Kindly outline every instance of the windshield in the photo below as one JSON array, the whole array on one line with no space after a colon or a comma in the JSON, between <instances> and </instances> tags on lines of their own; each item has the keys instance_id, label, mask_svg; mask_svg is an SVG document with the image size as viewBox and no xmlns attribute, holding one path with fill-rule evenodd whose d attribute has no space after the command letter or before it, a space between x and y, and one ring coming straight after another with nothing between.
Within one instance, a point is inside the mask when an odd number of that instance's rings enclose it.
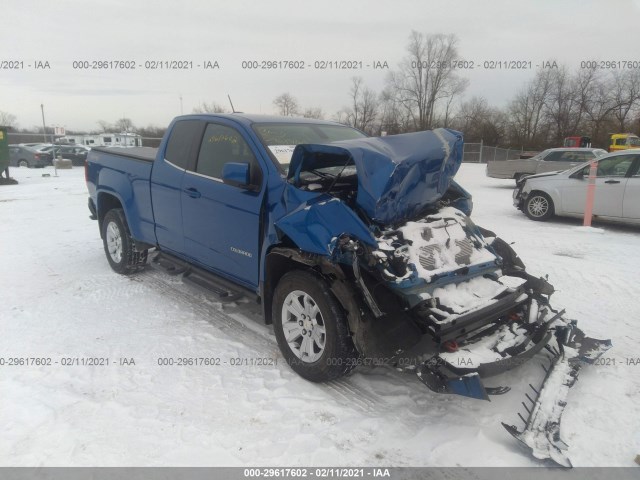
<instances>
[{"instance_id":1,"label":"windshield","mask_svg":"<svg viewBox=\"0 0 640 480\"><path fill-rule=\"evenodd\" d=\"M290 162L295 145L304 144L330 143L336 141L367 137L362 132L350 127L338 125L303 123L284 123L280 124L272 123L252 124L260 139L272 156L284 169Z\"/></svg>"}]
</instances>

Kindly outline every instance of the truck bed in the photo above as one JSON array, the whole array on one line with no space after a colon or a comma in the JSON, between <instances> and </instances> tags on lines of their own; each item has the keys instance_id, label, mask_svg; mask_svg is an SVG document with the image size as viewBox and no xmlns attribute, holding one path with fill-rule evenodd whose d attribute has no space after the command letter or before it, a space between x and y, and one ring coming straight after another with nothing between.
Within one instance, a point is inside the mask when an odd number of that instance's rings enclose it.
<instances>
[{"instance_id":1,"label":"truck bed","mask_svg":"<svg viewBox=\"0 0 640 480\"><path fill-rule=\"evenodd\" d=\"M110 154L115 154L119 156L143 161L152 162L155 160L158 148L146 147L124 147L114 146L112 147L93 147L93 150Z\"/></svg>"},{"instance_id":2,"label":"truck bed","mask_svg":"<svg viewBox=\"0 0 640 480\"><path fill-rule=\"evenodd\" d=\"M93 201L99 212L100 200L96 190L101 190L117 197L120 203L129 206L125 212L131 233L136 240L151 244L156 244L153 212L151 202L150 179L157 149L148 147L94 147L87 156L87 185Z\"/></svg>"}]
</instances>

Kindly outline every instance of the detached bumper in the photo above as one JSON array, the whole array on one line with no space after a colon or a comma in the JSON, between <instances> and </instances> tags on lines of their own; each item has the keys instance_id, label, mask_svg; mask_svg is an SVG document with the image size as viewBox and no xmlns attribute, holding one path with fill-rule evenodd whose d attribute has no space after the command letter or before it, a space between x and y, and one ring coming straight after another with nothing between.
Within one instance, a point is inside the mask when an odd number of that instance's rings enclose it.
<instances>
[{"instance_id":1,"label":"detached bumper","mask_svg":"<svg viewBox=\"0 0 640 480\"><path fill-rule=\"evenodd\" d=\"M527 362L549 343L552 337L551 326L558 319L559 315L546 319L547 310L542 310L534 324L527 324L522 321L515 321L491 327L491 333L483 334L464 344L455 352L443 352L431 357L416 369L417 377L432 391L439 393L457 394L474 398L488 400L490 394L502 394L509 391L509 387L485 387L481 378L490 377L519 366Z\"/></svg>"},{"instance_id":2,"label":"detached bumper","mask_svg":"<svg viewBox=\"0 0 640 480\"><path fill-rule=\"evenodd\" d=\"M533 396L525 395L528 403L522 402L528 417L518 414L524 425L521 430L514 425L502 423L508 432L530 450L535 458L549 459L561 466L571 467L571 463L566 454L567 446L561 439L560 430L561 416L566 405L569 390L576 382L581 364L592 363L611 347L611 341L588 338L576 327L576 321L567 321L562 318L564 310L547 319L548 309L542 308L533 327L529 324L528 335L519 335L520 331L526 325L515 322L510 326L503 325L490 334L464 345L454 353L442 353L434 356L419 366L416 372L420 380L432 390L439 393L457 394L479 399L489 400L489 396L508 392L510 387L485 387L482 378L508 370L528 361L544 348L551 356L550 365L545 369L546 375L538 388L529 383ZM533 299L529 310L537 312L537 305ZM509 331L519 334L512 338L507 335ZM499 346L506 343L511 345L504 350ZM491 354L496 354L497 359L491 360ZM477 364L476 359L487 360Z\"/></svg>"}]
</instances>

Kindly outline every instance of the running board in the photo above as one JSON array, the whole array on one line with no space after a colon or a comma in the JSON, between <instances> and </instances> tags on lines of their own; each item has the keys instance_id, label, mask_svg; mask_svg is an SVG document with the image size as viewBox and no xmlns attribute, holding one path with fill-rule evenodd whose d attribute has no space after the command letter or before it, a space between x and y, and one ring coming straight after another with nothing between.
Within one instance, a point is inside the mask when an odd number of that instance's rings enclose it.
<instances>
[{"instance_id":1,"label":"running board","mask_svg":"<svg viewBox=\"0 0 640 480\"><path fill-rule=\"evenodd\" d=\"M196 266L190 264L178 258L164 252L158 252L151 260L152 265L162 268L168 274L173 276L182 275L182 280L186 283L194 284L216 295L218 301L226 303L235 301L243 297L258 301L258 297L253 291L244 288L208 271Z\"/></svg>"}]
</instances>

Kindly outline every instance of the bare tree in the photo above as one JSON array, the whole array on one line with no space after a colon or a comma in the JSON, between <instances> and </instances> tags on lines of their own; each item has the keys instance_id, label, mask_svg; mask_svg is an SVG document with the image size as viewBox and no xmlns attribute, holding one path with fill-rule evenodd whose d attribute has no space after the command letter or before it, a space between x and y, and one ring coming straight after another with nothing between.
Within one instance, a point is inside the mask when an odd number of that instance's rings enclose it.
<instances>
[{"instance_id":1,"label":"bare tree","mask_svg":"<svg viewBox=\"0 0 640 480\"><path fill-rule=\"evenodd\" d=\"M612 83L604 78L602 74L594 73L587 92L586 91L584 108L590 127L592 142L596 144L604 145L608 144L607 124L611 126L612 115L614 111L620 108L620 102L616 97Z\"/></svg>"},{"instance_id":2,"label":"bare tree","mask_svg":"<svg viewBox=\"0 0 640 480\"><path fill-rule=\"evenodd\" d=\"M377 133L377 127L376 122L378 115L379 103L378 98L375 92L364 85L362 77L353 77L350 91L351 105L342 109L342 113L346 124L354 127L370 134Z\"/></svg>"},{"instance_id":3,"label":"bare tree","mask_svg":"<svg viewBox=\"0 0 640 480\"><path fill-rule=\"evenodd\" d=\"M322 107L309 107L304 110L302 116L306 118L319 119L324 119L324 113L321 108Z\"/></svg>"},{"instance_id":4,"label":"bare tree","mask_svg":"<svg viewBox=\"0 0 640 480\"><path fill-rule=\"evenodd\" d=\"M388 83L397 99L412 116L415 130L422 130L432 128L440 101L448 98L450 106L454 95L459 95L464 89L465 85L459 82L459 78L453 68L453 62L459 58L457 47L458 40L455 35L432 34L424 35L416 31L412 31L407 48L408 54L402 62L397 72L391 72L388 79Z\"/></svg>"},{"instance_id":5,"label":"bare tree","mask_svg":"<svg viewBox=\"0 0 640 480\"><path fill-rule=\"evenodd\" d=\"M8 127L14 129L17 127L17 117L14 115L10 113L2 111L0 111L0 126L3 126Z\"/></svg>"},{"instance_id":6,"label":"bare tree","mask_svg":"<svg viewBox=\"0 0 640 480\"><path fill-rule=\"evenodd\" d=\"M299 112L299 104L296 98L289 93L285 92L274 99L273 103L278 109L278 113L282 116L296 116Z\"/></svg>"},{"instance_id":7,"label":"bare tree","mask_svg":"<svg viewBox=\"0 0 640 480\"><path fill-rule=\"evenodd\" d=\"M640 71L636 70L626 70L622 72L612 72L612 94L614 106L612 113L618 123L617 128L619 132L626 132L627 128L627 121L633 109L637 109L640 102Z\"/></svg>"},{"instance_id":8,"label":"bare tree","mask_svg":"<svg viewBox=\"0 0 640 480\"><path fill-rule=\"evenodd\" d=\"M445 107L441 122L439 122L443 128L448 128L451 120L452 112L455 100L459 98L469 85L469 79L459 77L453 79L444 89L446 97Z\"/></svg>"},{"instance_id":9,"label":"bare tree","mask_svg":"<svg viewBox=\"0 0 640 480\"><path fill-rule=\"evenodd\" d=\"M132 132L135 128L135 127L133 123L129 118L124 117L119 119L114 123L114 126L118 132Z\"/></svg>"},{"instance_id":10,"label":"bare tree","mask_svg":"<svg viewBox=\"0 0 640 480\"><path fill-rule=\"evenodd\" d=\"M97 122L102 132L107 133L114 132L118 130L113 126L113 125L108 122L103 120L100 120Z\"/></svg>"},{"instance_id":11,"label":"bare tree","mask_svg":"<svg viewBox=\"0 0 640 480\"><path fill-rule=\"evenodd\" d=\"M396 134L408 132L414 129L413 124L413 119L411 115L403 105L399 102L394 93L391 89L387 88L381 92L379 97L380 103L380 124L381 132L386 132L386 134Z\"/></svg>"},{"instance_id":12,"label":"bare tree","mask_svg":"<svg viewBox=\"0 0 640 480\"><path fill-rule=\"evenodd\" d=\"M464 134L465 141L477 142L481 140L487 144L496 146L502 143L506 137L507 123L507 118L504 112L489 106L485 98L481 97L474 97L462 104L456 114L452 119L452 126Z\"/></svg>"},{"instance_id":13,"label":"bare tree","mask_svg":"<svg viewBox=\"0 0 640 480\"><path fill-rule=\"evenodd\" d=\"M165 132L166 132L166 128L160 127L153 125L149 125L146 127L142 127L137 129L137 133L143 137L148 138L153 138L158 139L162 138Z\"/></svg>"},{"instance_id":14,"label":"bare tree","mask_svg":"<svg viewBox=\"0 0 640 480\"><path fill-rule=\"evenodd\" d=\"M524 89L519 92L509 106L510 121L513 140L518 144L527 148L535 147L545 140L544 123L544 119L545 109L548 105L551 88L551 69L545 69L538 72L532 81L527 84Z\"/></svg>"},{"instance_id":15,"label":"bare tree","mask_svg":"<svg viewBox=\"0 0 640 480\"><path fill-rule=\"evenodd\" d=\"M193 109L193 113L197 114L210 113L227 113L226 108L222 105L214 101L209 103L203 101Z\"/></svg>"},{"instance_id":16,"label":"bare tree","mask_svg":"<svg viewBox=\"0 0 640 480\"><path fill-rule=\"evenodd\" d=\"M564 137L580 134L580 129L584 114L583 90L585 86L586 77L572 76L565 65L551 71L549 95L546 104L546 114L549 125L551 144L556 145L562 145Z\"/></svg>"}]
</instances>

